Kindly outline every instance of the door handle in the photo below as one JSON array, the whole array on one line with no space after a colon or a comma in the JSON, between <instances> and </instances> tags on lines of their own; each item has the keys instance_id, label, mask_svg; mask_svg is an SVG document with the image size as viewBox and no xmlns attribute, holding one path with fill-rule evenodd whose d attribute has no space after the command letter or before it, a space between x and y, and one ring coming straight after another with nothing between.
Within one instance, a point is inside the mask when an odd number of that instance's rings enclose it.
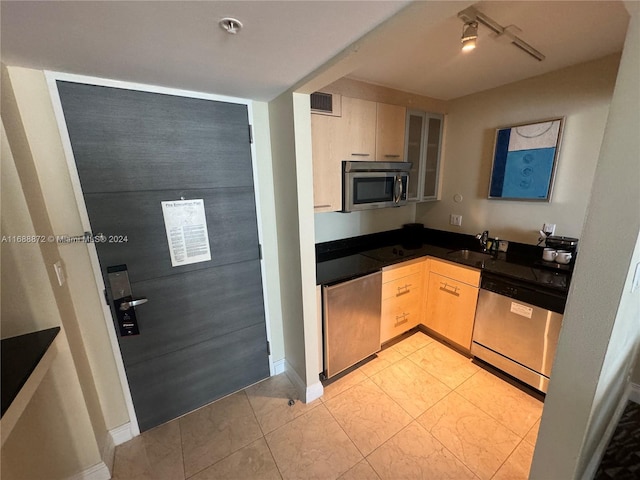
<instances>
[{"instance_id":1,"label":"door handle","mask_svg":"<svg viewBox=\"0 0 640 480\"><path fill-rule=\"evenodd\" d=\"M441 285L440 290L453 295L456 296L460 296L460 292L459 294L458 291L459 287L451 285L450 284L441 282Z\"/></svg>"},{"instance_id":2,"label":"door handle","mask_svg":"<svg viewBox=\"0 0 640 480\"><path fill-rule=\"evenodd\" d=\"M120 310L124 311L128 310L132 307L138 306L148 302L148 298L142 298L134 300L133 300L126 302L122 302L120 305Z\"/></svg>"},{"instance_id":3,"label":"door handle","mask_svg":"<svg viewBox=\"0 0 640 480\"><path fill-rule=\"evenodd\" d=\"M394 198L394 203L399 203L400 200L402 196L403 190L402 180L401 176L396 176L395 182L394 193L395 193Z\"/></svg>"}]
</instances>

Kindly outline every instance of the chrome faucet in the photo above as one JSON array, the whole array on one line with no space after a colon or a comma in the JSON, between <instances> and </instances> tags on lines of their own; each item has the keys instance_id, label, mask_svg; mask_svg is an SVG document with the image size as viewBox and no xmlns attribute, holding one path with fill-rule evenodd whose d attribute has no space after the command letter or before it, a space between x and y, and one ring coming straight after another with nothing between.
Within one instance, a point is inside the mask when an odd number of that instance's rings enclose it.
<instances>
[{"instance_id":1,"label":"chrome faucet","mask_svg":"<svg viewBox=\"0 0 640 480\"><path fill-rule=\"evenodd\" d=\"M476 239L478 239L482 248L482 251L485 252L487 251L488 238L489 234L488 230L483 231L483 232L476 235Z\"/></svg>"}]
</instances>

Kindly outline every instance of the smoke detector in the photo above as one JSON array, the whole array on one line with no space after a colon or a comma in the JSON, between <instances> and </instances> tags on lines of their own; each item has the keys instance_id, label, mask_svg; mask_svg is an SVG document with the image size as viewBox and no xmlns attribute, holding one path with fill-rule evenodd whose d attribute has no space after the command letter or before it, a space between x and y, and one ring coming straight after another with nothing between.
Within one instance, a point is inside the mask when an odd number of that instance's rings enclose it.
<instances>
[{"instance_id":1,"label":"smoke detector","mask_svg":"<svg viewBox=\"0 0 640 480\"><path fill-rule=\"evenodd\" d=\"M237 19L229 17L224 17L219 22L220 27L226 31L230 34L235 34L239 32L243 26L242 22Z\"/></svg>"}]
</instances>

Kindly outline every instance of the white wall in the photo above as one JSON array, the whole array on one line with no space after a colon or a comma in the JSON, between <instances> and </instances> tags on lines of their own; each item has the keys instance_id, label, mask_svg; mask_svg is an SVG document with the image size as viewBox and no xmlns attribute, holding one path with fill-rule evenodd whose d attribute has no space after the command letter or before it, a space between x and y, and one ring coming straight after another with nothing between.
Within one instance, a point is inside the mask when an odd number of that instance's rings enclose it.
<instances>
[{"instance_id":1,"label":"white wall","mask_svg":"<svg viewBox=\"0 0 640 480\"><path fill-rule=\"evenodd\" d=\"M618 66L618 56L615 55L450 101L445 122L445 138L442 171L441 201L418 204L416 211L416 221L437 229L472 234L488 229L492 236L535 245L543 223L556 223L556 235L579 237L582 229L588 199L595 170ZM496 200L487 199L495 133L497 127L543 119L565 115L565 125L553 195L551 203ZM462 215L462 227L454 227L449 224L449 214ZM453 199L458 192L464 197L462 202L456 203Z\"/></svg>"},{"instance_id":2,"label":"white wall","mask_svg":"<svg viewBox=\"0 0 640 480\"><path fill-rule=\"evenodd\" d=\"M269 103L271 138L280 272L284 341L286 358L303 400L308 401L322 394L322 387L319 381L317 318L316 311L314 236L311 148L311 126L309 96L288 91Z\"/></svg>"},{"instance_id":3,"label":"white wall","mask_svg":"<svg viewBox=\"0 0 640 480\"><path fill-rule=\"evenodd\" d=\"M638 239L640 229L640 119L640 2L626 2L631 17L596 172L585 225L581 235L581 252L577 259L568 301L530 475L530 479L581 478L588 464L593 459L607 424L624 396L640 339L639 311L640 291L631 292L631 278L640 258ZM613 251L610 239L612 232L616 242Z\"/></svg>"},{"instance_id":4,"label":"white wall","mask_svg":"<svg viewBox=\"0 0 640 480\"><path fill-rule=\"evenodd\" d=\"M273 174L280 280L284 347L287 362L301 378L302 381L306 381L305 370L304 327L303 317L299 225L297 198L297 189L293 110L293 101L291 93L287 92L269 103L269 113L273 168Z\"/></svg>"},{"instance_id":5,"label":"white wall","mask_svg":"<svg viewBox=\"0 0 640 480\"><path fill-rule=\"evenodd\" d=\"M2 339L56 326L63 326L57 338L58 352L48 372L3 446L0 477L6 480L20 480L36 478L63 479L101 462L100 452L84 397L55 295L39 243L1 243L0 248L2 285L0 323ZM3 102L3 119L1 143L1 188L2 204L0 235L4 236L40 234L33 223L13 153L10 148L4 126L7 111ZM3 91L9 87L3 83Z\"/></svg>"},{"instance_id":6,"label":"white wall","mask_svg":"<svg viewBox=\"0 0 640 480\"><path fill-rule=\"evenodd\" d=\"M332 212L324 213L315 213L315 242L318 243L368 234L401 228L403 224L414 222L416 209L415 203L403 207L345 213Z\"/></svg>"},{"instance_id":7,"label":"white wall","mask_svg":"<svg viewBox=\"0 0 640 480\"><path fill-rule=\"evenodd\" d=\"M318 364L319 355L318 326L321 319L317 318L317 300L315 284L316 276L315 249L314 241L313 192L313 181L310 100L309 94L293 93L296 171L298 195L297 199L299 218L299 229L304 330L305 354L306 401L310 401L321 396L323 391L318 374L322 369L322 365Z\"/></svg>"},{"instance_id":8,"label":"white wall","mask_svg":"<svg viewBox=\"0 0 640 480\"><path fill-rule=\"evenodd\" d=\"M267 300L266 310L268 321L267 327L270 333L271 351L273 363L278 362L285 358L282 316L282 308L281 297L276 213L274 201L274 186L271 151L268 102L252 102L254 127L255 159L257 169L258 209L262 233L264 266L265 270L264 275L266 279L265 292Z\"/></svg>"}]
</instances>

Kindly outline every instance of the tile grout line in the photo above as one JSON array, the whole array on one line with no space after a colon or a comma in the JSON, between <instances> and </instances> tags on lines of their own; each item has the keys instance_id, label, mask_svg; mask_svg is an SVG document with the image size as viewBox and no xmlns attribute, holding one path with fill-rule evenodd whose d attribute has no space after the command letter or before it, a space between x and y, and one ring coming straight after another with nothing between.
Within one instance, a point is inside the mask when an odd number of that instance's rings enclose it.
<instances>
[{"instance_id":1,"label":"tile grout line","mask_svg":"<svg viewBox=\"0 0 640 480\"><path fill-rule=\"evenodd\" d=\"M480 410L496 421L503 426L516 435L520 438L524 439L527 435L522 436L517 432L516 432L508 425L490 413L485 411L480 405L478 405L470 398L457 391L458 388L462 387L465 383L469 381L476 375L485 370L481 369L476 372L454 389L461 397L468 401ZM527 431L527 433L534 427L536 423L542 416L538 416L532 424ZM542 402L543 406L544 408L544 402ZM525 395L527 394L523 392Z\"/></svg>"},{"instance_id":2,"label":"tile grout line","mask_svg":"<svg viewBox=\"0 0 640 480\"><path fill-rule=\"evenodd\" d=\"M270 445L266 438L266 435L262 426L262 425L257 417L257 414L253 405L245 388L244 391L255 419L262 433L262 438L267 447L267 448L280 477L282 479L284 478L279 466L274 456ZM269 433L274 432L283 426L287 424L294 420L291 420Z\"/></svg>"},{"instance_id":3,"label":"tile grout line","mask_svg":"<svg viewBox=\"0 0 640 480\"><path fill-rule=\"evenodd\" d=\"M184 449L182 431L181 423L179 418L178 417L177 422L180 440L180 451L182 459L182 475L185 480L186 480L186 468L184 454Z\"/></svg>"},{"instance_id":4,"label":"tile grout line","mask_svg":"<svg viewBox=\"0 0 640 480\"><path fill-rule=\"evenodd\" d=\"M505 459L491 477L491 479L495 478L495 477L500 470L506 463L511 457L519 446L525 441L523 437L517 444L514 448L507 456Z\"/></svg>"},{"instance_id":5,"label":"tile grout line","mask_svg":"<svg viewBox=\"0 0 640 480\"><path fill-rule=\"evenodd\" d=\"M354 441L344 429L340 423L335 417L329 408L324 404L326 410L336 423L341 430L346 436L356 449L363 458L353 465L346 471L340 474L339 478L350 470L363 460L366 460L366 457ZM338 395L340 395L345 392L340 392L342 393Z\"/></svg>"}]
</instances>

